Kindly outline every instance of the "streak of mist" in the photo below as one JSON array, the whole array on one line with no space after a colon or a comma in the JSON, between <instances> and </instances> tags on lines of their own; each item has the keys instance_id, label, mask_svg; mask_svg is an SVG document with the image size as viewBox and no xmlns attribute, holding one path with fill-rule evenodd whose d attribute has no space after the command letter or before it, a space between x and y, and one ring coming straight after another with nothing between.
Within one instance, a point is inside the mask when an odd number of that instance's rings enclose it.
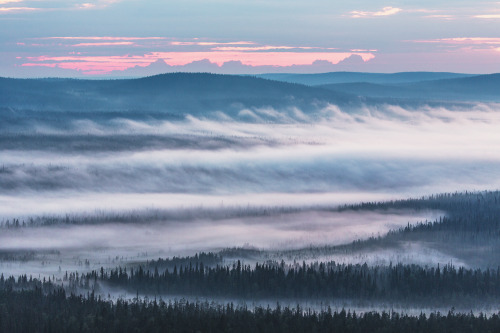
<instances>
[{"instance_id":1,"label":"streak of mist","mask_svg":"<svg viewBox=\"0 0 500 333\"><path fill-rule=\"evenodd\" d=\"M102 124L90 120L74 122L75 132L43 128L31 135L4 134L0 150L0 186L5 193L20 194L31 191L36 192L70 190L91 192L136 193L146 192L165 193L194 193L217 194L296 192L391 192L395 195L500 187L500 159L497 153L500 148L500 136L496 133L500 123L500 114L497 105L471 105L470 110L455 110L427 108L417 111L394 106L362 109L348 115L333 105L323 111L329 115L319 121L281 124L252 124L233 121L218 121L190 117L185 121L173 122L169 121L155 122L121 119Z\"/></svg>"}]
</instances>

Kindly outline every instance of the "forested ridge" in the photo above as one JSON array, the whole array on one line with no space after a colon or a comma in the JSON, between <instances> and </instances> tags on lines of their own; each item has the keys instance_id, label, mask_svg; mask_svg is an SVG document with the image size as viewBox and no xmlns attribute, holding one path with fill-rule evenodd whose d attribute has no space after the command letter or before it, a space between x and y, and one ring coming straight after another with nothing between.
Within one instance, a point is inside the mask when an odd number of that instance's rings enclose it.
<instances>
[{"instance_id":1,"label":"forested ridge","mask_svg":"<svg viewBox=\"0 0 500 333\"><path fill-rule=\"evenodd\" d=\"M0 288L10 290L43 288L47 291L53 290L60 285L64 285L65 290L72 293L91 292L106 294L106 290L120 290L143 295L172 295L226 297L242 299L287 299L324 300L347 299L386 300L411 303L411 302L453 304L471 300L494 303L500 296L500 269L470 269L448 265L441 267L426 267L400 264L385 266L376 266L330 263L322 263L287 265L283 262L262 264L256 263L254 267L242 265L240 261L231 266L219 264L215 257L205 253L201 258L212 258L212 267L199 261L185 265L186 259L177 259L173 261L181 264L167 265L163 259L157 267L156 261L148 263L147 270L141 266L129 269L120 267L108 271L102 268L88 273L66 273L62 280L46 279L42 280L22 275L17 278L0 276ZM171 267L162 269L158 267Z\"/></svg>"},{"instance_id":2,"label":"forested ridge","mask_svg":"<svg viewBox=\"0 0 500 333\"><path fill-rule=\"evenodd\" d=\"M396 249L402 244L410 242L425 242L426 246L434 248L472 263L474 266L486 268L490 267L497 268L500 264L500 259L497 254L500 249L500 191L483 191L481 192L466 192L446 193L414 199L397 200L382 202L366 202L358 204L344 205L335 209L340 212L361 211L415 211L441 211L442 215L438 219L422 221L391 230L385 235L372 236L367 239L360 239L347 244L288 251L287 256L306 250L310 252L353 252L371 249L388 248Z\"/></svg>"},{"instance_id":3,"label":"forested ridge","mask_svg":"<svg viewBox=\"0 0 500 333\"><path fill-rule=\"evenodd\" d=\"M244 265L239 261L231 267L218 264L214 267L205 266L202 262L193 264L177 266L170 270L161 270L157 267L146 270L141 266L135 269L118 268L110 271L93 271L80 277L78 282L75 275L66 276L72 283L81 287L89 286L122 288L132 293L137 291L142 294L159 295L177 295L216 296L252 299L284 298L301 299L332 299L339 298L378 299L402 301L432 300L449 301L470 298L493 300L500 296L500 269L467 269L463 267L458 268L448 265L441 267L423 267L416 265L405 265L375 266L347 264L323 263L289 265L276 263Z\"/></svg>"}]
</instances>

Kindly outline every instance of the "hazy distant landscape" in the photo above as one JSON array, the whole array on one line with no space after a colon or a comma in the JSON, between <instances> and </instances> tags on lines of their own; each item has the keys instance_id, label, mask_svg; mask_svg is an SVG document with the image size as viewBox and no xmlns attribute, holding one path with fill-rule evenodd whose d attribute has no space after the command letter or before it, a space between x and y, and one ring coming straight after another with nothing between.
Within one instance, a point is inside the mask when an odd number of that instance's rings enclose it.
<instances>
[{"instance_id":1,"label":"hazy distant landscape","mask_svg":"<svg viewBox=\"0 0 500 333\"><path fill-rule=\"evenodd\" d=\"M410 315L455 309L461 313L496 313L500 288L498 251L500 226L500 138L497 133L500 125L499 76L445 73L417 73L377 74L341 72L321 74L244 76L178 73L136 79L110 80L42 79L0 79L0 273L0 285L7 300L6 290L42 290L41 297L56 297L54 293L97 296L106 305L156 298L172 302L188 302L174 311L188 311L189 302L213 302L223 306L232 302L243 308L276 307L277 301L293 310L296 306L321 312L328 306L340 312L344 307L362 313L394 310ZM63 296L57 302L73 302Z\"/></svg>"},{"instance_id":2,"label":"hazy distant landscape","mask_svg":"<svg viewBox=\"0 0 500 333\"><path fill-rule=\"evenodd\" d=\"M103 0L0 0L0 333L122 332L377 333L459 333L500 332L500 0L470 1L333 1Z\"/></svg>"}]
</instances>

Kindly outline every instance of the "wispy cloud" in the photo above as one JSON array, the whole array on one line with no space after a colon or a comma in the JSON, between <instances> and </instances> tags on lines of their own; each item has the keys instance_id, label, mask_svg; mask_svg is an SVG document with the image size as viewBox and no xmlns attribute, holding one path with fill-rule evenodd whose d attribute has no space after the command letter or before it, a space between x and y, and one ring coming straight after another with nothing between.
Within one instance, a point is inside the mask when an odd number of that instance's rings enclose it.
<instances>
[{"instance_id":1,"label":"wispy cloud","mask_svg":"<svg viewBox=\"0 0 500 333\"><path fill-rule=\"evenodd\" d=\"M375 49L352 49L349 51L354 52L376 52L379 50Z\"/></svg>"},{"instance_id":2,"label":"wispy cloud","mask_svg":"<svg viewBox=\"0 0 500 333\"><path fill-rule=\"evenodd\" d=\"M411 41L417 43L436 43L446 44L469 45L479 45L484 44L493 45L500 44L500 38L492 37L457 37L453 38L445 38L437 39L421 40L417 40Z\"/></svg>"},{"instance_id":3,"label":"wispy cloud","mask_svg":"<svg viewBox=\"0 0 500 333\"><path fill-rule=\"evenodd\" d=\"M160 40L167 39L164 37L123 37L103 36L57 36L53 37L48 37L38 38L36 39L48 40L52 39L63 40L95 40L114 41L118 41L141 40Z\"/></svg>"},{"instance_id":4,"label":"wispy cloud","mask_svg":"<svg viewBox=\"0 0 500 333\"><path fill-rule=\"evenodd\" d=\"M486 14L482 15L475 15L474 18L487 19L500 19L500 14Z\"/></svg>"},{"instance_id":5,"label":"wispy cloud","mask_svg":"<svg viewBox=\"0 0 500 333\"><path fill-rule=\"evenodd\" d=\"M96 5L91 3L85 3L77 5L77 8L82 9L91 9L96 7Z\"/></svg>"},{"instance_id":6,"label":"wispy cloud","mask_svg":"<svg viewBox=\"0 0 500 333\"><path fill-rule=\"evenodd\" d=\"M4 13L19 12L23 12L34 11L39 10L39 8L27 7L0 7L0 13Z\"/></svg>"},{"instance_id":7,"label":"wispy cloud","mask_svg":"<svg viewBox=\"0 0 500 333\"><path fill-rule=\"evenodd\" d=\"M253 45L257 43L247 41L225 42L198 42L196 41L194 42L178 41L174 41L170 43L170 45L179 46L207 46L228 45Z\"/></svg>"},{"instance_id":8,"label":"wispy cloud","mask_svg":"<svg viewBox=\"0 0 500 333\"><path fill-rule=\"evenodd\" d=\"M90 1L76 5L75 8L80 9L100 9L105 8L116 3L121 2L121 0L99 0L95 1Z\"/></svg>"},{"instance_id":9,"label":"wispy cloud","mask_svg":"<svg viewBox=\"0 0 500 333\"><path fill-rule=\"evenodd\" d=\"M334 49L332 48L321 48L317 47L299 46L278 46L268 45L264 45L262 46L252 46L248 47L234 46L224 46L212 48L212 50L217 51L256 51L279 50L287 50L300 49L304 50L321 49Z\"/></svg>"},{"instance_id":10,"label":"wispy cloud","mask_svg":"<svg viewBox=\"0 0 500 333\"><path fill-rule=\"evenodd\" d=\"M91 47L98 46L96 47L103 46L128 46L136 44L133 42L103 42L101 43L81 43L72 45L72 46L77 47Z\"/></svg>"},{"instance_id":11,"label":"wispy cloud","mask_svg":"<svg viewBox=\"0 0 500 333\"><path fill-rule=\"evenodd\" d=\"M374 17L389 16L397 14L403 10L400 8L392 7L388 6L388 7L381 8L383 9L379 11L370 12L372 11L351 11L350 13L351 17L355 18Z\"/></svg>"},{"instance_id":12,"label":"wispy cloud","mask_svg":"<svg viewBox=\"0 0 500 333\"><path fill-rule=\"evenodd\" d=\"M106 8L114 4L123 1L121 0L90 0L85 2L77 3L73 1L48 1L30 0L30 7L26 6L10 7L0 7L0 13L22 12L33 11L56 11L61 10L65 11L70 10L77 10L100 9ZM29 1L23 0L0 0L0 5L19 4L23 4Z\"/></svg>"},{"instance_id":13,"label":"wispy cloud","mask_svg":"<svg viewBox=\"0 0 500 333\"><path fill-rule=\"evenodd\" d=\"M432 15L427 15L423 17L427 18L438 19L451 20L457 18L453 15L438 14L434 14Z\"/></svg>"}]
</instances>

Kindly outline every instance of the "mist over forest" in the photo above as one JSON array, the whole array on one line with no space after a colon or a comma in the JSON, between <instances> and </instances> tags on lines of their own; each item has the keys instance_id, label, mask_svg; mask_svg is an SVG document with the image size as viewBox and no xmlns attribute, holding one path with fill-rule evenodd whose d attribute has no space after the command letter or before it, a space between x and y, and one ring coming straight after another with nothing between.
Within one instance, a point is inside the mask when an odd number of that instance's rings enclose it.
<instances>
[{"instance_id":1,"label":"mist over forest","mask_svg":"<svg viewBox=\"0 0 500 333\"><path fill-rule=\"evenodd\" d=\"M315 308L326 301L336 308L346 304L363 312L381 309L383 303L401 309L458 309L465 312L497 309L500 288L498 251L500 247L500 156L498 76L478 76L447 73L402 73L390 76L361 73L333 73L304 76L279 74L260 77L180 73L126 80L0 79L0 288L36 290L38 297L55 297L53 293L94 294L118 304L131 298L158 297L168 300L202 297L224 304L229 300L275 306L278 300ZM473 286L471 275L483 280L482 286ZM275 289L262 281L281 281ZM350 279L357 281L356 287L345 282Z\"/></svg>"}]
</instances>

